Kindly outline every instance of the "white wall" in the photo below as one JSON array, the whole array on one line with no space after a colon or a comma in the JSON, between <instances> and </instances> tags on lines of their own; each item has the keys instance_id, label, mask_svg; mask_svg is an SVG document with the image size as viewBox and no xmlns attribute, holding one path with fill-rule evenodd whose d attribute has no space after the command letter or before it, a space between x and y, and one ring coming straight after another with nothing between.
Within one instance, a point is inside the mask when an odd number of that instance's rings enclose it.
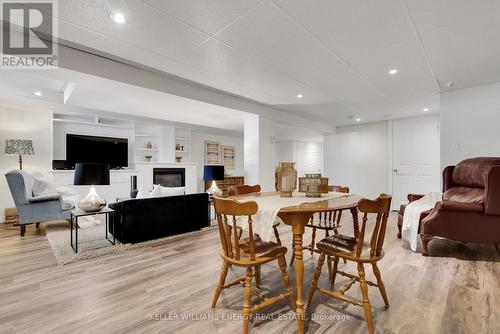
<instances>
[{"instance_id":1,"label":"white wall","mask_svg":"<svg viewBox=\"0 0 500 334\"><path fill-rule=\"evenodd\" d=\"M236 157L235 155L236 162L234 170L227 170L227 173L234 176L245 176L244 165L244 152L243 137L233 137L201 133L197 132L192 132L191 137L191 160L193 163L197 163L198 191L204 191L203 173L205 150L205 140L222 142L222 145L232 146L236 146Z\"/></svg>"},{"instance_id":2,"label":"white wall","mask_svg":"<svg viewBox=\"0 0 500 334\"><path fill-rule=\"evenodd\" d=\"M454 165L464 159L469 158L483 156L500 156L500 84L491 84L441 94L441 111L440 115L441 137L441 166Z\"/></svg>"},{"instance_id":3,"label":"white wall","mask_svg":"<svg viewBox=\"0 0 500 334\"><path fill-rule=\"evenodd\" d=\"M47 176L47 172L51 167L51 128L52 118L50 110L41 110L30 108L30 111L16 109L12 109L0 101L0 172L0 221L4 222L5 218L4 211L6 207L14 207L13 200L4 175L8 171L19 168L18 160L18 156L6 156L4 153L5 139L32 139L35 155L23 157L23 169L27 171L41 173Z\"/></svg>"},{"instance_id":4,"label":"white wall","mask_svg":"<svg viewBox=\"0 0 500 334\"><path fill-rule=\"evenodd\" d=\"M382 122L344 127L338 127L336 134L325 136L324 143L324 159L325 175L330 178L329 183L337 185L349 186L352 193L371 198L375 198L382 192L387 192L388 182L389 156L388 139L389 141L388 122Z\"/></svg>"},{"instance_id":5,"label":"white wall","mask_svg":"<svg viewBox=\"0 0 500 334\"><path fill-rule=\"evenodd\" d=\"M302 176L307 173L324 173L323 158L323 144L319 142L286 141L281 141L276 143L276 163L289 161L292 162L296 162L296 168L299 176Z\"/></svg>"},{"instance_id":6,"label":"white wall","mask_svg":"<svg viewBox=\"0 0 500 334\"><path fill-rule=\"evenodd\" d=\"M269 119L259 116L260 121L259 138L259 153L260 157L259 162L259 183L262 187L262 191L275 191L275 178L276 156L276 149L274 140L276 132L276 128L274 120Z\"/></svg>"},{"instance_id":7,"label":"white wall","mask_svg":"<svg viewBox=\"0 0 500 334\"><path fill-rule=\"evenodd\" d=\"M274 191L275 187L276 146L275 142L276 132L276 126L275 121L258 115L250 114L244 115L244 164L246 183L251 184L257 184L261 185L262 191Z\"/></svg>"}]
</instances>

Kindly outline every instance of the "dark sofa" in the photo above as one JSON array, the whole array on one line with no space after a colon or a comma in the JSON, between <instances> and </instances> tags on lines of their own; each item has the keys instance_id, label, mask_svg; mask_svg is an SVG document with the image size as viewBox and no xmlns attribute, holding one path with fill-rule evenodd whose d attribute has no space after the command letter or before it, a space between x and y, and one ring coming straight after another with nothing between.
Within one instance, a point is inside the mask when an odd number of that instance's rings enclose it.
<instances>
[{"instance_id":1,"label":"dark sofa","mask_svg":"<svg viewBox=\"0 0 500 334\"><path fill-rule=\"evenodd\" d=\"M176 196L128 200L110 204L109 207L115 210L115 232L110 225L111 234L112 232L121 243L135 243L198 230L209 225L209 199L208 194L203 193Z\"/></svg>"}]
</instances>

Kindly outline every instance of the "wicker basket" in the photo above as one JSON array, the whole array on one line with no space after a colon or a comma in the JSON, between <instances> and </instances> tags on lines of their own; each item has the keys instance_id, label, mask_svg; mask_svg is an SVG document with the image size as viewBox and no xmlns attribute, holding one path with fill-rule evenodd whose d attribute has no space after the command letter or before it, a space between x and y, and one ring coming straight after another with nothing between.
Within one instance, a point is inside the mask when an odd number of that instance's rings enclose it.
<instances>
[{"instance_id":1,"label":"wicker basket","mask_svg":"<svg viewBox=\"0 0 500 334\"><path fill-rule=\"evenodd\" d=\"M16 208L6 208L5 211L5 223L8 224L19 224L19 216L17 211Z\"/></svg>"},{"instance_id":2,"label":"wicker basket","mask_svg":"<svg viewBox=\"0 0 500 334\"><path fill-rule=\"evenodd\" d=\"M299 177L299 192L305 192L307 197L321 197L321 193L328 193L328 183L329 179L320 175L322 174L306 174L305 177Z\"/></svg>"}]
</instances>

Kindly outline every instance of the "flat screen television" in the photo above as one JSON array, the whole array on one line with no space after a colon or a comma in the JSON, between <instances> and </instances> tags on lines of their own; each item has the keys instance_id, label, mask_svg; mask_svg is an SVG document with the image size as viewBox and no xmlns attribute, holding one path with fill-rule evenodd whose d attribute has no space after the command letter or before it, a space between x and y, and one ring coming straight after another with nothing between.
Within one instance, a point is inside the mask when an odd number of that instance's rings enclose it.
<instances>
[{"instance_id":1,"label":"flat screen television","mask_svg":"<svg viewBox=\"0 0 500 334\"><path fill-rule=\"evenodd\" d=\"M108 164L111 168L128 167L128 139L122 138L103 137L72 134L66 134L66 165L73 168L76 163L103 163Z\"/></svg>"}]
</instances>

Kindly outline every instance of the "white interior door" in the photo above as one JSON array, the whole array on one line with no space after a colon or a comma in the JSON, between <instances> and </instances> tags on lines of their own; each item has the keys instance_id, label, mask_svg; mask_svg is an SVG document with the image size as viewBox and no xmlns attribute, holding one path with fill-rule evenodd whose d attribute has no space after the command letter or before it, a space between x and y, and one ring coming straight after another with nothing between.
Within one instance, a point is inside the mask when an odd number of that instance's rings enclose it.
<instances>
[{"instance_id":1,"label":"white interior door","mask_svg":"<svg viewBox=\"0 0 500 334\"><path fill-rule=\"evenodd\" d=\"M407 195L410 193L423 194L436 191L440 191L439 171L439 120L437 116L430 116L393 121L393 209L398 209L401 204L407 203Z\"/></svg>"}]
</instances>

